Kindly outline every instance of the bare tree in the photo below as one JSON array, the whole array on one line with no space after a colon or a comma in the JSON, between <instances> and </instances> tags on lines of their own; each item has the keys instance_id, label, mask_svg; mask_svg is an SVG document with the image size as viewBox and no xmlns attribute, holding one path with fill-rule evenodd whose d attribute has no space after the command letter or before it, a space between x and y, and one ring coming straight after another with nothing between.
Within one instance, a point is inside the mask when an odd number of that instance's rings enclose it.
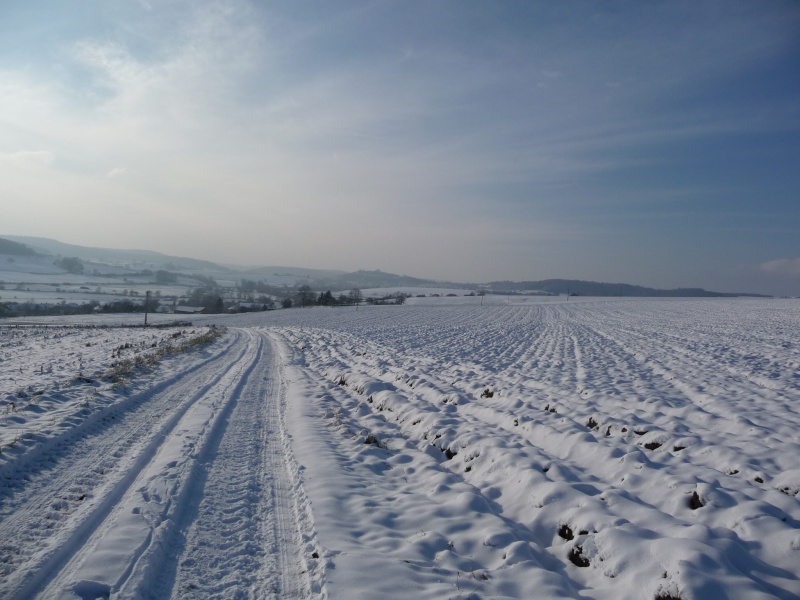
<instances>
[{"instance_id":1,"label":"bare tree","mask_svg":"<svg viewBox=\"0 0 800 600\"><path fill-rule=\"evenodd\" d=\"M307 285L301 285L297 290L297 300L301 307L311 306L311 305L315 304L315 297L314 293L311 288Z\"/></svg>"},{"instance_id":2,"label":"bare tree","mask_svg":"<svg viewBox=\"0 0 800 600\"><path fill-rule=\"evenodd\" d=\"M362 291L358 288L353 288L349 293L349 297L351 301L357 308L363 298Z\"/></svg>"}]
</instances>

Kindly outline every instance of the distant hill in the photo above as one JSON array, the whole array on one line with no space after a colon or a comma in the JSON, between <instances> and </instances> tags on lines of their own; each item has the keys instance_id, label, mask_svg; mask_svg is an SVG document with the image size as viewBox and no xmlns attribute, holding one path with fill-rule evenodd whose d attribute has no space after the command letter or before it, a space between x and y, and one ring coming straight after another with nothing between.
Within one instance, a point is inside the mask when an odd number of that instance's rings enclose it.
<instances>
[{"instance_id":1,"label":"distant hill","mask_svg":"<svg viewBox=\"0 0 800 600\"><path fill-rule=\"evenodd\" d=\"M266 267L246 268L239 268L246 277L253 279L286 279L327 280L333 279L345 273L344 271L281 266L264 266Z\"/></svg>"},{"instance_id":2,"label":"distant hill","mask_svg":"<svg viewBox=\"0 0 800 600\"><path fill-rule=\"evenodd\" d=\"M434 287L438 288L481 289L496 293L515 293L568 294L585 296L666 297L733 297L737 296L770 297L757 294L739 294L714 292L699 288L658 289L622 283L606 283L580 280L554 279L535 281L496 281L483 285L431 280L373 270L345 271L278 266L271 266L252 268L220 265L209 261L173 256L147 250L126 250L80 246L40 237L4 236L0 239L0 254L33 256L40 260L52 260L47 256L76 257L82 260L103 263L115 270L119 265L139 272L145 269L179 271L191 278L201 276L212 277L229 285L241 279L261 280L273 285L292 287L305 284L316 290L346 291L350 289Z\"/></svg>"},{"instance_id":3,"label":"distant hill","mask_svg":"<svg viewBox=\"0 0 800 600\"><path fill-rule=\"evenodd\" d=\"M760 297L769 297L764 295L752 294L720 293L697 288L659 289L620 283L607 283L578 280L556 279L514 282L510 281L497 281L487 284L489 289L496 292L508 291L513 292L538 292L556 295L563 294L572 294L584 296L627 297L735 297L739 296Z\"/></svg>"},{"instance_id":4,"label":"distant hill","mask_svg":"<svg viewBox=\"0 0 800 600\"><path fill-rule=\"evenodd\" d=\"M80 246L61 242L49 238L14 236L5 236L6 239L28 246L44 254L58 255L66 257L77 257L83 260L122 263L143 263L150 267L163 268L178 268L203 271L211 270L219 272L229 271L229 269L208 261L184 257L178 257L147 250L126 250Z\"/></svg>"},{"instance_id":5,"label":"distant hill","mask_svg":"<svg viewBox=\"0 0 800 600\"><path fill-rule=\"evenodd\" d=\"M339 289L368 288L395 287L424 287L437 286L448 287L447 283L438 282L402 275L397 275L383 272L379 270L371 271L360 270L355 272L343 274L337 277L336 284Z\"/></svg>"},{"instance_id":6,"label":"distant hill","mask_svg":"<svg viewBox=\"0 0 800 600\"><path fill-rule=\"evenodd\" d=\"M23 256L36 256L37 254L33 249L23 244L6 239L0 238L0 254L6 255Z\"/></svg>"},{"instance_id":7,"label":"distant hill","mask_svg":"<svg viewBox=\"0 0 800 600\"><path fill-rule=\"evenodd\" d=\"M348 272L332 270L324 270L290 267L263 267L244 271L243 276L253 279L262 279L271 283L306 284L315 289L322 290L341 291L356 288L411 287L448 287L453 284L439 282L402 275L397 275L376 270L371 271L361 270L354 272Z\"/></svg>"}]
</instances>

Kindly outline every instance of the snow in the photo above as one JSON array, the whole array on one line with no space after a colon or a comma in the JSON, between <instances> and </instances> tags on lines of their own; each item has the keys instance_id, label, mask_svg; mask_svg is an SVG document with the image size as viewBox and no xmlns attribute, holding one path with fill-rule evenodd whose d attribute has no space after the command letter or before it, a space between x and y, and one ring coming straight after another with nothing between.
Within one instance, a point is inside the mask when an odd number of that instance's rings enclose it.
<instances>
[{"instance_id":1,"label":"snow","mask_svg":"<svg viewBox=\"0 0 800 600\"><path fill-rule=\"evenodd\" d=\"M415 297L420 295L431 298L434 294L440 297L445 297L449 294L453 294L457 296L463 296L471 293L475 294L475 290L456 288L422 287L401 286L397 287L366 288L361 290L363 297L381 297L399 294L404 294L410 297Z\"/></svg>"},{"instance_id":2,"label":"snow","mask_svg":"<svg viewBox=\"0 0 800 600\"><path fill-rule=\"evenodd\" d=\"M800 306L792 300L518 298L480 305L480 297L450 297L401 306L290 310L226 316L197 316L187 338L214 322L229 328L217 341L163 357L157 365L131 374L121 385L105 378L114 347L167 340L176 329L73 327L74 322L115 324L108 314L0 330L0 483L0 596L14 598L146 597L499 598L796 598L800 591ZM78 365L89 381L74 379Z\"/></svg>"}]
</instances>

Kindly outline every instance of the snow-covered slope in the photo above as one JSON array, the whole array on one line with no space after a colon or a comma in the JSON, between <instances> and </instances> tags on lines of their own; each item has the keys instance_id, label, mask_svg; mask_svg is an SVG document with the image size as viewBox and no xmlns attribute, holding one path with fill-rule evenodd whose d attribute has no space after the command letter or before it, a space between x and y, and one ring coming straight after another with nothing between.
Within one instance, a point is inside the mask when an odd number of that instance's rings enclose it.
<instances>
[{"instance_id":1,"label":"snow-covered slope","mask_svg":"<svg viewBox=\"0 0 800 600\"><path fill-rule=\"evenodd\" d=\"M403 307L354 311L308 311L302 324L280 328L299 390L294 406L304 434L298 457L309 465L304 481L313 503L325 559L332 565L327 576L330 597L476 597L711 598L793 598L800 594L800 373L800 307L797 303L769 301L650 301L575 302L503 307ZM381 572L380 580L367 582L364 572Z\"/></svg>"},{"instance_id":2,"label":"snow-covered slope","mask_svg":"<svg viewBox=\"0 0 800 600\"><path fill-rule=\"evenodd\" d=\"M42 433L4 448L0 468L0 592L6 597L61 597L236 598L240 597L405 598L591 598L614 599L797 598L800 594L800 303L787 300L562 300L499 305L455 304L292 310L197 319L227 324L230 332L211 345L169 358L120 387L109 385L87 396L69 390L108 385L75 381L54 396L57 378L24 384L51 402L8 410L17 383L6 380L4 433L50 411L52 423ZM3 373L35 378L34 341L4 328ZM117 345L131 329L109 329Z\"/></svg>"}]
</instances>

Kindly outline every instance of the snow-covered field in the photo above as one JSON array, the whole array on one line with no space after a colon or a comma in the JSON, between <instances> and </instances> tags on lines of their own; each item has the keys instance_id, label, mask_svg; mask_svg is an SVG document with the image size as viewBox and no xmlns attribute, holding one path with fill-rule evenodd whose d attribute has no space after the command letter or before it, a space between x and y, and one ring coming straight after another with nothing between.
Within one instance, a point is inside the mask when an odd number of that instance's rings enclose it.
<instances>
[{"instance_id":1,"label":"snow-covered field","mask_svg":"<svg viewBox=\"0 0 800 600\"><path fill-rule=\"evenodd\" d=\"M158 364L116 383L107 378L109 353L126 342L152 344L180 329L0 328L0 434L5 435L0 462L0 596L12 598L152 597L157 598L319 597L338 598L795 598L800 596L800 303L789 300L510 299L504 304L446 303L339 309L301 309L198 319L227 325L227 332L214 342L164 356ZM38 429L26 436L10 433L35 423Z\"/></svg>"}]
</instances>

